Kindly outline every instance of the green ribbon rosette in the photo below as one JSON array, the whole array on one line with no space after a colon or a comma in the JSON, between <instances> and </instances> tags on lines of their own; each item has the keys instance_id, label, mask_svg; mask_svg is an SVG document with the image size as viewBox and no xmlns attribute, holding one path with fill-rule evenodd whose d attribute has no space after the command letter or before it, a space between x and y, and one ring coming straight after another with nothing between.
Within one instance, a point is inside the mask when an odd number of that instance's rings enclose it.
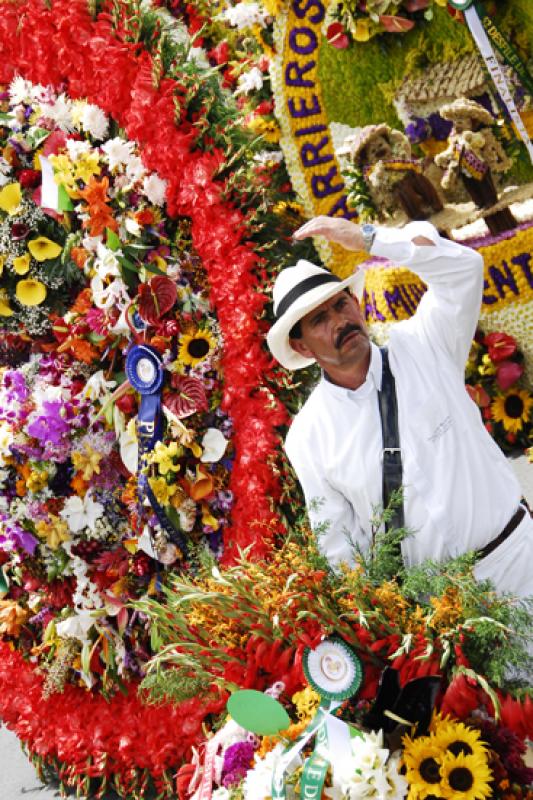
<instances>
[{"instance_id":1,"label":"green ribbon rosette","mask_svg":"<svg viewBox=\"0 0 533 800\"><path fill-rule=\"evenodd\" d=\"M272 800L286 800L285 772L309 740L315 736L315 750L304 764L301 778L300 793L302 800L318 800L321 796L324 784L331 761L331 754L335 753L335 758L342 758L344 753L349 754L352 729L346 724L331 714L343 701L352 697L357 693L362 681L363 673L361 661L350 647L337 637L332 637L323 641L314 649L305 649L303 663L304 673L310 685L321 696L321 703L314 718L300 736L282 755L273 775L272 790Z\"/></svg>"}]
</instances>

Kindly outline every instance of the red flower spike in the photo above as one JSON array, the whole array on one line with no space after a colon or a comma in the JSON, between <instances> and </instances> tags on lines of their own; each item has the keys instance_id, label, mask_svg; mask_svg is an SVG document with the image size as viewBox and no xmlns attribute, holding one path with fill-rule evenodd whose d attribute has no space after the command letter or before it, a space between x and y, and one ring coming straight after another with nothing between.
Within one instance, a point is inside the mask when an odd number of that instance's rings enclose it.
<instances>
[{"instance_id":1,"label":"red flower spike","mask_svg":"<svg viewBox=\"0 0 533 800\"><path fill-rule=\"evenodd\" d=\"M172 309L177 299L177 291L175 283L169 278L159 275L154 277L147 283L140 284L138 291L139 302L138 303L138 313L143 320L151 325L153 325L160 320L162 316Z\"/></svg>"},{"instance_id":2,"label":"red flower spike","mask_svg":"<svg viewBox=\"0 0 533 800\"><path fill-rule=\"evenodd\" d=\"M199 411L208 411L208 403L204 385L198 378L178 376L173 380L172 385L178 391L172 392L166 392L163 397L163 405L166 407L179 419L187 417Z\"/></svg>"}]
</instances>

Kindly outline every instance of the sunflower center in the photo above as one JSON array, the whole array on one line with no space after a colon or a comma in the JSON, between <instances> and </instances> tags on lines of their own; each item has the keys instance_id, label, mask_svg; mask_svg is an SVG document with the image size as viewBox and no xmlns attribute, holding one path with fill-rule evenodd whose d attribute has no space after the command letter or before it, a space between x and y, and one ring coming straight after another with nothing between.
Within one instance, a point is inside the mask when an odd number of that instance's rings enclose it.
<instances>
[{"instance_id":1,"label":"sunflower center","mask_svg":"<svg viewBox=\"0 0 533 800\"><path fill-rule=\"evenodd\" d=\"M440 774L439 765L435 759L431 758L426 758L421 762L419 770L421 776L426 783L438 783L440 780Z\"/></svg>"},{"instance_id":2,"label":"sunflower center","mask_svg":"<svg viewBox=\"0 0 533 800\"><path fill-rule=\"evenodd\" d=\"M208 353L210 348L209 343L206 339L202 338L193 338L189 343L187 348L189 355L196 359L205 357Z\"/></svg>"},{"instance_id":3,"label":"sunflower center","mask_svg":"<svg viewBox=\"0 0 533 800\"><path fill-rule=\"evenodd\" d=\"M463 741L457 740L448 745L447 750L451 752L453 755L457 756L462 753L469 755L473 753L472 749L469 744Z\"/></svg>"},{"instance_id":4,"label":"sunflower center","mask_svg":"<svg viewBox=\"0 0 533 800\"><path fill-rule=\"evenodd\" d=\"M457 767L452 769L449 775L448 780L450 786L454 791L465 792L469 790L472 786L474 781L471 771L465 767Z\"/></svg>"},{"instance_id":5,"label":"sunflower center","mask_svg":"<svg viewBox=\"0 0 533 800\"><path fill-rule=\"evenodd\" d=\"M524 405L523 401L520 396L516 395L510 395L505 401L504 407L506 415L511 418L517 419L521 417L523 413L524 409Z\"/></svg>"}]
</instances>

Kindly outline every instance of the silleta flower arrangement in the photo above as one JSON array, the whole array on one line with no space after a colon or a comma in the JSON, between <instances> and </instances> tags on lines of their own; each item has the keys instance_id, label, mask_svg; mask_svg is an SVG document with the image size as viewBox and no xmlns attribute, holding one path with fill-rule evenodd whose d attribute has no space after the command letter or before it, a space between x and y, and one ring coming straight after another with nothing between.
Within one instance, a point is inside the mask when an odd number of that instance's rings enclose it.
<instances>
[{"instance_id":1,"label":"silleta flower arrangement","mask_svg":"<svg viewBox=\"0 0 533 800\"><path fill-rule=\"evenodd\" d=\"M270 800L274 798L386 798L474 800L532 797L529 788L533 773L525 764L526 740L532 735L532 707L528 684L531 666L526 644L532 616L527 605L496 595L488 585L477 584L472 575L473 560L467 556L443 565L427 563L415 568L399 568L388 536L402 537L406 532L380 536L372 557L358 556L355 568L332 573L308 534L302 527L268 563L255 564L244 558L231 570L213 566L195 579L174 579L165 602L143 600L139 608L150 617L160 650L151 662L144 686L156 700L171 697L180 700L211 685L230 693L227 709L231 718L178 775L179 800L211 796L224 800Z\"/></svg>"},{"instance_id":2,"label":"silleta flower arrangement","mask_svg":"<svg viewBox=\"0 0 533 800\"><path fill-rule=\"evenodd\" d=\"M4 266L8 284L22 261L34 277L17 279L14 298L6 294L5 313L11 304L29 302L24 292L32 282L31 307L41 308L48 297L47 278L58 256L84 286L61 317L53 305L42 312L46 324L33 344L34 355L22 365L4 368L1 380L2 467L2 528L0 536L5 576L17 598L4 601L2 632L21 638L25 648L38 647L38 659L49 674L46 691L60 690L71 669L90 687L97 679L110 689L116 681L137 673L148 646L144 623L136 625L125 605L157 581L159 565L188 566L192 551L201 542L218 554L232 499L227 480L231 466L231 423L221 409L220 329L207 301L205 278L199 260L190 253L186 222L173 224L163 214L165 182L146 171L132 143L118 136L106 139L110 122L98 108L16 79L11 85L7 149L18 141L23 154L4 170L3 198L16 198L13 204L5 202L5 225L24 227L17 244L17 255L9 253ZM39 208L24 193L18 179L30 160L42 167L42 189L53 208ZM59 242L41 235L40 225L47 212L53 216ZM22 311L18 336L36 333L32 319Z\"/></svg>"}]
</instances>

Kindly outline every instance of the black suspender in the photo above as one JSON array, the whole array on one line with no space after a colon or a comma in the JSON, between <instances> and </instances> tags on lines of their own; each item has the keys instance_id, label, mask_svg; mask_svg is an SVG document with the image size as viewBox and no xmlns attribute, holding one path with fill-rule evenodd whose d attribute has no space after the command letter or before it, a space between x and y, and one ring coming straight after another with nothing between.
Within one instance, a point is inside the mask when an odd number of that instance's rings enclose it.
<instances>
[{"instance_id":1,"label":"black suspender","mask_svg":"<svg viewBox=\"0 0 533 800\"><path fill-rule=\"evenodd\" d=\"M381 389L378 393L378 398L382 429L383 447L382 457L383 469L383 507L387 509L392 493L402 487L402 466L400 442L398 423L398 414L395 381L390 369L387 348L379 348L382 356L382 378ZM394 514L385 529L404 528L404 511L403 502L394 508Z\"/></svg>"}]
</instances>

